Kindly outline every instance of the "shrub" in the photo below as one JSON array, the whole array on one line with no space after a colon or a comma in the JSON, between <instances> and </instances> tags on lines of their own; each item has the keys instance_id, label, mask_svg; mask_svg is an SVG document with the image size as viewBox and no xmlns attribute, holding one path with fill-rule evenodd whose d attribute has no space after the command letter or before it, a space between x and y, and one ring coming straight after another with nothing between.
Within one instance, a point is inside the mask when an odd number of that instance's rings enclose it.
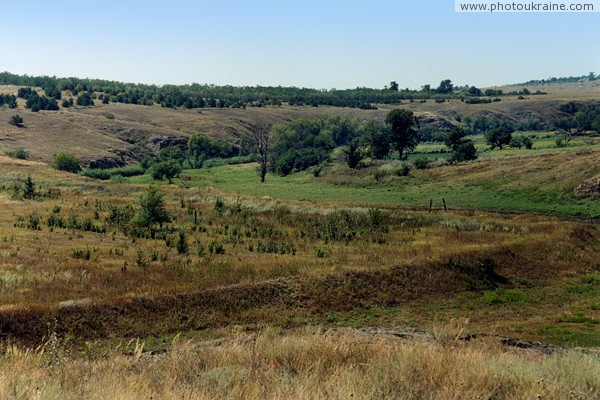
<instances>
[{"instance_id":1,"label":"shrub","mask_svg":"<svg viewBox=\"0 0 600 400\"><path fill-rule=\"evenodd\" d=\"M135 218L135 222L142 227L148 227L156 223L162 225L162 223L170 221L170 217L166 210L164 205L163 194L154 186L150 186L140 198L139 201L140 209Z\"/></svg>"},{"instance_id":2,"label":"shrub","mask_svg":"<svg viewBox=\"0 0 600 400\"><path fill-rule=\"evenodd\" d=\"M16 114L18 115L13 115L9 120L9 124L17 127L21 127L25 126L23 124L24 120L23 119L20 115Z\"/></svg>"},{"instance_id":3,"label":"shrub","mask_svg":"<svg viewBox=\"0 0 600 400\"><path fill-rule=\"evenodd\" d=\"M69 153L65 153L61 152L53 156L52 163L52 167L56 169L73 173L78 173L81 169L79 163L80 163L79 159L73 155Z\"/></svg>"},{"instance_id":4,"label":"shrub","mask_svg":"<svg viewBox=\"0 0 600 400\"><path fill-rule=\"evenodd\" d=\"M9 157L19 159L28 159L30 155L29 154L25 149L21 148L17 148L17 149L10 151L6 153Z\"/></svg>"},{"instance_id":5,"label":"shrub","mask_svg":"<svg viewBox=\"0 0 600 400\"><path fill-rule=\"evenodd\" d=\"M156 163L152 168L152 176L154 180L161 180L166 177L170 183L172 183L172 179L180 174L182 170L181 166L176 160L170 159L172 160Z\"/></svg>"},{"instance_id":6,"label":"shrub","mask_svg":"<svg viewBox=\"0 0 600 400\"><path fill-rule=\"evenodd\" d=\"M452 155L449 160L451 163L456 162L468 161L477 159L476 149L472 141L466 140L455 147Z\"/></svg>"},{"instance_id":7,"label":"shrub","mask_svg":"<svg viewBox=\"0 0 600 400\"><path fill-rule=\"evenodd\" d=\"M134 165L132 166L128 166L115 168L103 169L90 169L82 170L78 175L85 176L91 178L97 179L104 180L112 179L113 177L120 176L120 178L115 178L119 181L123 181L122 177L128 177L142 175L145 173L145 169L141 166Z\"/></svg>"},{"instance_id":8,"label":"shrub","mask_svg":"<svg viewBox=\"0 0 600 400\"><path fill-rule=\"evenodd\" d=\"M430 161L429 159L424 157L419 157L421 158L416 158L413 162L415 168L420 170L422 169L426 169L429 167Z\"/></svg>"},{"instance_id":9,"label":"shrub","mask_svg":"<svg viewBox=\"0 0 600 400\"><path fill-rule=\"evenodd\" d=\"M408 176L410 172L410 168L411 169L408 163L403 163L400 168L395 171L396 175L401 177Z\"/></svg>"},{"instance_id":10,"label":"shrub","mask_svg":"<svg viewBox=\"0 0 600 400\"><path fill-rule=\"evenodd\" d=\"M189 248L186 237L185 231L182 228L178 233L178 237L176 245L176 247L178 254L187 254L189 249Z\"/></svg>"}]
</instances>

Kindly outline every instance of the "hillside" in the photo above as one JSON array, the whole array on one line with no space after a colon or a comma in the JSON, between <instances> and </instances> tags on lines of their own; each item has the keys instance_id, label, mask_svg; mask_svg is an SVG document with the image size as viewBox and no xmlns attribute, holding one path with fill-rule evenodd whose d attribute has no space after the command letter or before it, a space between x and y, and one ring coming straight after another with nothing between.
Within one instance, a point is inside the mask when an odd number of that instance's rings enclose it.
<instances>
[{"instance_id":1,"label":"hillside","mask_svg":"<svg viewBox=\"0 0 600 400\"><path fill-rule=\"evenodd\" d=\"M7 121L13 115L19 113L24 119L25 128L16 128L7 123L0 125L0 150L6 151L24 147L31 153L32 159L48 163L53 155L61 151L68 151L78 156L85 165L106 166L137 162L146 155L155 152L160 148L175 144L184 144L191 134L200 132L212 137L238 141L261 124L268 125L283 123L300 118L321 118L332 115L342 115L368 120L382 120L392 108L406 108L412 110L427 123L457 124L457 119L477 115L492 115L518 121L531 116L550 123L566 115L559 110L560 105L573 101L588 104L597 103L600 96L597 86L591 86L589 92L559 92L541 96L529 96L521 101L515 96L504 96L501 101L488 104L466 104L455 98L439 104L432 100L410 102L405 101L397 105L379 105L377 110L365 110L326 106L314 107L285 105L281 106L249 107L245 109L196 109L190 110L115 103L104 105L97 101L95 106L62 108L58 111L42 111L35 113L25 109L23 100L19 98L17 110L0 108L0 121ZM0 86L0 94L13 94L17 92L17 86ZM579 89L578 84L570 84L572 88Z\"/></svg>"},{"instance_id":2,"label":"hillside","mask_svg":"<svg viewBox=\"0 0 600 400\"><path fill-rule=\"evenodd\" d=\"M488 116L518 123L529 118L550 124L566 115L563 104L591 105L600 103L599 91L557 91L546 95L508 96L487 104L467 104L459 99L407 101L370 110L324 106L279 106L185 109L115 103L31 113L20 98L17 109L0 109L0 398L167 398L293 398L318 399L379 398L596 399L600 388L599 372L600 322L600 162L600 140L591 130L566 138L544 125L541 129L515 132L513 137L530 139L530 148L489 149L481 129L468 136L479 159L452 163L443 142L420 142L406 160L368 158L357 169L350 168L342 147L331 146L325 162L282 176L270 172L260 184L255 162L207 159L200 166L185 159L173 180L154 176L154 168L135 167L139 175L118 174L102 180L49 167L52 154L65 150L81 158L86 168L134 163L168 145L184 145L194 132L236 143L257 129L302 118L317 119L338 115L381 122L393 108L407 108L434 131ZM2 154L19 147L29 151L29 160ZM18 113L24 118L24 127L9 125L8 118ZM17 86L3 86L0 93L17 93Z\"/></svg>"}]
</instances>

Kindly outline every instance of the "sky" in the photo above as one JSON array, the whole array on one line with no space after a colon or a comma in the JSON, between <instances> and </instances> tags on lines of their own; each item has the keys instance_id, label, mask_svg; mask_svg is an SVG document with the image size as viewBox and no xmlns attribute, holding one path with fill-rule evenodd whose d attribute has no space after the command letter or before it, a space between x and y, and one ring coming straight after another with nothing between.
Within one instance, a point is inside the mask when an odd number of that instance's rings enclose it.
<instances>
[{"instance_id":1,"label":"sky","mask_svg":"<svg viewBox=\"0 0 600 400\"><path fill-rule=\"evenodd\" d=\"M597 29L600 13L455 13L453 0L302 0L154 1L120 0L86 1L58 0L0 1L3 37L0 43L0 70L19 74L108 79L128 82L160 84L188 84L193 83L242 86L292 86L324 89L365 87L380 88L396 80L402 88L418 89L426 83L436 87L442 79L451 79L454 84L484 87L551 77L578 76L591 72L600 73L600 42Z\"/></svg>"}]
</instances>

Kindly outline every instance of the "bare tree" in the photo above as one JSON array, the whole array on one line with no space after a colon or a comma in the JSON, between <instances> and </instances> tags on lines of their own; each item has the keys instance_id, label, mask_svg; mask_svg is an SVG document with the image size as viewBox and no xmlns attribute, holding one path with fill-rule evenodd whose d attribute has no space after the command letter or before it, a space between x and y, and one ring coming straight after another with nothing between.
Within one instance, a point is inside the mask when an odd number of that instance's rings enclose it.
<instances>
[{"instance_id":1,"label":"bare tree","mask_svg":"<svg viewBox=\"0 0 600 400\"><path fill-rule=\"evenodd\" d=\"M268 169L269 148L270 130L270 126L263 124L258 124L252 132L250 138L257 156L257 160L259 164L257 171L261 181L261 183L265 183L265 179Z\"/></svg>"}]
</instances>

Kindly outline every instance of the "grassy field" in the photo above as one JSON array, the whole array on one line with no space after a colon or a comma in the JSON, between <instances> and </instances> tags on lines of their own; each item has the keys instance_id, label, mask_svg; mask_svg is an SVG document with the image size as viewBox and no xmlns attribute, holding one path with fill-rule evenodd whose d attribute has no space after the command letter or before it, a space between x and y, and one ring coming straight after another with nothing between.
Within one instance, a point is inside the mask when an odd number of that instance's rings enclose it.
<instances>
[{"instance_id":1,"label":"grassy field","mask_svg":"<svg viewBox=\"0 0 600 400\"><path fill-rule=\"evenodd\" d=\"M448 166L442 145L425 142L409 157L410 175L399 176L400 160L373 161L360 170L349 170L337 156L319 172L313 170L284 177L267 174L267 182L260 185L255 164L226 165L185 171L171 184L153 180L149 174L113 181L102 181L54 170L43 162L62 146L81 150L84 159L116 155L127 159L164 136L182 137L203 129L215 137L239 137L257 121L282 122L301 116L343 113L362 118L382 118L388 110L365 111L291 107L241 110L188 111L112 104L106 107L78 108L54 113L24 114L26 129L8 127L0 132L2 150L24 147L31 151L32 161L0 157L0 398L26 399L35 398L394 398L597 399L600 388L600 288L600 197L577 189L600 179L600 139L582 136L559 148L552 132L518 132L533 138L533 150L487 150L482 136L473 137L480 156L477 161ZM451 118L452 112L490 111L513 116L526 103L534 113L550 113L569 96L559 92L524 102L508 99L490 105L440 104L406 104L418 110ZM150 183L159 189L171 221L146 227L136 222ZM429 158L430 168L415 169L415 158ZM27 197L25 187L30 176L36 193ZM591 101L594 96L579 93L577 99ZM68 121L70 138L61 139ZM0 110L0 117L14 111Z\"/></svg>"},{"instance_id":2,"label":"grassy field","mask_svg":"<svg viewBox=\"0 0 600 400\"><path fill-rule=\"evenodd\" d=\"M307 324L342 326L415 326L429 330L432 323L470 316L473 331L490 331L571 346L598 346L598 338L598 228L592 224L546 216L499 214L471 210L441 211L411 210L393 204L393 193L386 197L361 197L370 190L322 182L310 174L269 180L266 185L258 185L252 166L229 166L197 171L196 180L205 179L232 185L217 190L161 185L172 222L156 232L154 238L131 236L129 221L119 226L111 216L131 206L131 213L138 212L138 197L146 190L144 185L98 181L52 170L39 163L0 158L2 166L14 172L2 176L0 198L5 211L0 220L0 252L2 256L0 294L3 335L31 343L49 336L53 330L65 340L102 340L112 337L150 337L239 325L297 327ZM41 196L36 200L14 199L14 184L21 182L31 175ZM179 232L185 232L186 251L178 251ZM279 192L252 192L277 187ZM305 197L287 200L293 192ZM469 166L443 167L460 171ZM373 196L388 192L380 188Z\"/></svg>"},{"instance_id":3,"label":"grassy field","mask_svg":"<svg viewBox=\"0 0 600 400\"><path fill-rule=\"evenodd\" d=\"M117 351L106 356L76 361L64 354L47 347L42 350L25 352L14 347L6 348L0 368L0 397L19 399L44 398L79 399L121 399L144 398L177 399L279 399L283 398L304 399L450 399L454 398L485 399L595 399L600 389L598 356L572 351L550 355L543 355L528 351L506 350L489 338L470 343L455 339L462 334L459 329L438 331L435 337L406 333L405 337L416 336L417 340L400 339L390 331L371 332L307 328L303 332L285 335L271 329L260 334L239 333L235 336L201 343L174 340L167 353L153 354L144 351L143 342L134 342L127 346L129 354Z\"/></svg>"},{"instance_id":4,"label":"grassy field","mask_svg":"<svg viewBox=\"0 0 600 400\"><path fill-rule=\"evenodd\" d=\"M413 169L408 177L396 176L395 171L401 167L401 162L387 162L359 170L349 170L342 164L335 164L325 168L317 178L310 171L284 177L269 175L265 184L259 184L256 173L256 166L252 164L237 165L185 171L182 175L186 185L201 188L213 188L233 195L237 194L309 202L328 203L332 206L367 206L371 205L399 207L421 210L428 208L430 199L434 201L434 206L439 209L444 198L450 208L480 208L492 210L521 211L570 215L595 218L600 217L600 204L597 197L577 194L576 188L583 183L600 176L600 164L596 163L600 155L600 146L594 139L564 148L551 147L547 139L538 140L533 150L519 150L511 149L484 152L478 161L456 166L447 165L421 170ZM440 145L425 145L417 149L417 157L427 156L435 165L439 153L431 153ZM130 178L131 183L152 183L152 178L146 175Z\"/></svg>"}]
</instances>

